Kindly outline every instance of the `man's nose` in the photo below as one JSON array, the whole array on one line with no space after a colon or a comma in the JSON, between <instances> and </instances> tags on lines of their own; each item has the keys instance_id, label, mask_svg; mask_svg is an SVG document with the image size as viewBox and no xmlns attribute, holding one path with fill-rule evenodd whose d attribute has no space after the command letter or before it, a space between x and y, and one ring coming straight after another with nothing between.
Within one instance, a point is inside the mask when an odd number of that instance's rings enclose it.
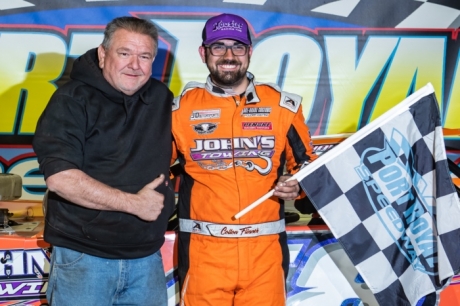
<instances>
[{"instance_id":1,"label":"man's nose","mask_svg":"<svg viewBox=\"0 0 460 306\"><path fill-rule=\"evenodd\" d=\"M140 67L139 62L140 61L138 56L137 55L133 55L130 57L129 66L133 69L138 69Z\"/></svg>"},{"instance_id":2,"label":"man's nose","mask_svg":"<svg viewBox=\"0 0 460 306\"><path fill-rule=\"evenodd\" d=\"M225 54L222 56L225 58L232 58L234 57L233 52L231 48L227 47L226 50Z\"/></svg>"}]
</instances>

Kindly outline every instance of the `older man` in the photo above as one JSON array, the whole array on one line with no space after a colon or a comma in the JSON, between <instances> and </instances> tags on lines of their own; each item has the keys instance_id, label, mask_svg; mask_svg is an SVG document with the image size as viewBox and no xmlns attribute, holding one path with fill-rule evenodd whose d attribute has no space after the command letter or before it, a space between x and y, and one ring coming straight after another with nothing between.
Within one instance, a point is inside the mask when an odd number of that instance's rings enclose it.
<instances>
[{"instance_id":1,"label":"older man","mask_svg":"<svg viewBox=\"0 0 460 306\"><path fill-rule=\"evenodd\" d=\"M56 91L50 100L38 123L33 143L49 192L44 237L53 247L47 297L50 305L167 305L166 286L161 255L159 250L163 243L167 222L174 206L174 196L166 178L169 170L171 135L170 137L172 93L163 83L151 78L152 64L157 53L158 35L155 26L148 21L131 17L121 17L113 20L106 26L103 43L97 48L90 50L75 61L70 76L71 80Z\"/></svg>"},{"instance_id":2,"label":"older man","mask_svg":"<svg viewBox=\"0 0 460 306\"><path fill-rule=\"evenodd\" d=\"M175 100L173 108L173 135L175 144L173 158L177 157L185 172L180 186L178 207L180 228L179 237L179 271L182 305L193 306L216 305L279 306L285 304L285 280L288 270L289 256L286 233L284 227L284 200L294 199L300 194L297 180L286 181L289 176L283 174L284 166L291 174L314 158L309 132L302 114L301 99L298 95L283 92L277 85L256 82L253 75L247 72L252 52L252 44L247 22L238 15L223 14L211 18L206 22L202 35L203 41L198 51L210 74L205 84L195 83L188 84L181 95ZM275 186L275 195L238 220L233 220L232 216L263 195Z\"/></svg>"}]
</instances>

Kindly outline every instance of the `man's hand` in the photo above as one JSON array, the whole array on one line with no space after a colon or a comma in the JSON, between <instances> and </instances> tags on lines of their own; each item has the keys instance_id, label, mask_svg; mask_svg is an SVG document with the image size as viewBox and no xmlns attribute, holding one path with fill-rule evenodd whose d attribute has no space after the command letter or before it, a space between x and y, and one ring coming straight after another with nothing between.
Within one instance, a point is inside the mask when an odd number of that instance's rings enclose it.
<instances>
[{"instance_id":1,"label":"man's hand","mask_svg":"<svg viewBox=\"0 0 460 306\"><path fill-rule=\"evenodd\" d=\"M290 176L285 175L280 177L274 189L274 195L283 200L294 200L299 194L300 189L298 181L295 179L288 181L287 180L292 177Z\"/></svg>"},{"instance_id":2,"label":"man's hand","mask_svg":"<svg viewBox=\"0 0 460 306\"><path fill-rule=\"evenodd\" d=\"M160 176L150 183L146 185L135 195L136 197L131 213L146 221L153 221L157 219L161 211L164 206L164 195L153 190L158 186L164 182L165 177L162 173Z\"/></svg>"}]
</instances>

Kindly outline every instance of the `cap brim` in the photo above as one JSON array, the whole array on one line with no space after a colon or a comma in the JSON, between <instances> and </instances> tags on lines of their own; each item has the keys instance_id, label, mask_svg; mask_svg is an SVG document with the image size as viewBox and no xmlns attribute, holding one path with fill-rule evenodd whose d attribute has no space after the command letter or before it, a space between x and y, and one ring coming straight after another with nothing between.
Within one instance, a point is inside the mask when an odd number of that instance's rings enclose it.
<instances>
[{"instance_id":1,"label":"cap brim","mask_svg":"<svg viewBox=\"0 0 460 306\"><path fill-rule=\"evenodd\" d=\"M246 45L251 45L251 41L247 40L241 39L241 37L233 37L229 35L224 36L226 37L220 37L210 38L204 41L203 42L204 45L209 45L216 42L220 40L227 39L238 41Z\"/></svg>"}]
</instances>

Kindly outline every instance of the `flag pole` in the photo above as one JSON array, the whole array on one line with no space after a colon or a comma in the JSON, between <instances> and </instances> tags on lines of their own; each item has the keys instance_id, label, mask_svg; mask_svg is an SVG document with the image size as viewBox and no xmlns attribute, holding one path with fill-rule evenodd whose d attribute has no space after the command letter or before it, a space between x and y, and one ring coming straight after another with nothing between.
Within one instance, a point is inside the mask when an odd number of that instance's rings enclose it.
<instances>
[{"instance_id":1,"label":"flag pole","mask_svg":"<svg viewBox=\"0 0 460 306\"><path fill-rule=\"evenodd\" d=\"M273 189L267 193L251 204L236 214L232 217L232 220L236 220L240 218L245 214L256 207L269 198L273 196L275 190ZM286 182L289 181L296 179L296 176L294 175L287 179Z\"/></svg>"}]
</instances>

